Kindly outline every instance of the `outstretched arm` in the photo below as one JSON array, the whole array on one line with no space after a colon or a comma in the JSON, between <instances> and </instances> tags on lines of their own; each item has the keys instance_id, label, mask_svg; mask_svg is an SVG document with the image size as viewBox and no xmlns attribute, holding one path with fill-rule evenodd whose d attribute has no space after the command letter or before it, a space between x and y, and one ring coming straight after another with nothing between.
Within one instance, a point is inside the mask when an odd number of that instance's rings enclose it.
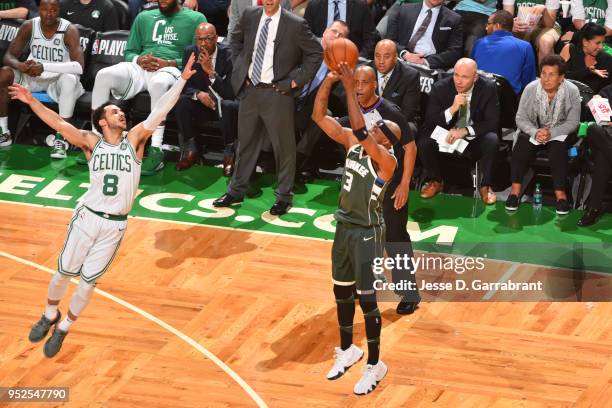
<instances>
[{"instance_id":1,"label":"outstretched arm","mask_svg":"<svg viewBox=\"0 0 612 408\"><path fill-rule=\"evenodd\" d=\"M354 81L353 74L349 67L345 62L339 64L341 78L347 97L347 108L352 130L359 143L363 146L367 153L378 166L379 168L378 174L383 180L387 181L392 178L397 163L394 157L383 147L377 143L371 135L367 132L363 115L359 106L354 88Z\"/></svg>"},{"instance_id":2,"label":"outstretched arm","mask_svg":"<svg viewBox=\"0 0 612 408\"><path fill-rule=\"evenodd\" d=\"M156 103L148 117L128 132L128 139L136 149L140 156L142 148L159 124L163 121L170 110L174 107L180 96L183 88L186 82L196 71L191 69L195 59L194 53L192 53L185 66L181 77Z\"/></svg>"},{"instance_id":3,"label":"outstretched arm","mask_svg":"<svg viewBox=\"0 0 612 408\"><path fill-rule=\"evenodd\" d=\"M348 129L343 127L333 118L327 114L329 95L333 85L338 79L338 75L331 71L320 86L315 99L313 110L311 117L314 122L332 139L338 143L343 145L347 150L353 145L357 143L357 140L352 136L352 132Z\"/></svg>"},{"instance_id":4,"label":"outstretched arm","mask_svg":"<svg viewBox=\"0 0 612 408\"><path fill-rule=\"evenodd\" d=\"M26 103L39 118L49 126L61 134L67 140L72 144L82 149L88 155L93 147L98 142L98 137L89 132L80 130L76 128L71 124L62 118L57 113L46 107L43 104L33 97L30 91L21 85L15 84L8 88L11 98Z\"/></svg>"}]
</instances>

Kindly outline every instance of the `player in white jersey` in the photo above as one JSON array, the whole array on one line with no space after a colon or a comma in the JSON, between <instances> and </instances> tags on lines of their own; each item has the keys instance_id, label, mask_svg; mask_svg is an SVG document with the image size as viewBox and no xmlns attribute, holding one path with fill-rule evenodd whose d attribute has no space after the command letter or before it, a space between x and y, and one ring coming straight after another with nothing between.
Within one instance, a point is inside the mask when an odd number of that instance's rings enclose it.
<instances>
[{"instance_id":1,"label":"player in white jersey","mask_svg":"<svg viewBox=\"0 0 612 408\"><path fill-rule=\"evenodd\" d=\"M157 102L147 119L126 132L126 118L121 109L108 101L93 112L93 123L102 138L89 131L79 130L35 99L25 87L16 84L8 88L11 97L28 104L34 113L48 125L64 135L68 141L82 149L89 163L90 177L90 186L82 202L78 205L70 222L66 239L58 261L58 270L49 283L47 304L43 316L33 327L29 336L30 341L37 342L45 338L51 326L55 325L54 332L44 345L44 352L47 357L52 357L58 353L69 328L89 302L96 282L108 268L116 253L127 226L127 215L131 208L136 194L140 176L140 168L146 142L159 124L178 100L185 82L196 72L191 69L195 58L193 54L189 59L179 80ZM67 315L62 321L58 306L65 294L71 277L81 277L70 303Z\"/></svg>"},{"instance_id":2,"label":"player in white jersey","mask_svg":"<svg viewBox=\"0 0 612 408\"><path fill-rule=\"evenodd\" d=\"M5 66L0 71L0 141L0 147L8 146L12 143L8 129L7 111L8 107L7 87L14 83L25 86L32 92L46 91L51 99L59 104L59 115L65 120L70 120L73 114L76 101L84 91L79 79L83 71L84 59L80 46L78 29L68 21L59 17L60 13L59 0L41 0L39 11L40 16L25 22L19 29L15 38L11 43L4 57ZM58 133L51 155L52 159L65 159L68 145ZM18 59L29 46L31 53L24 63Z\"/></svg>"}]
</instances>

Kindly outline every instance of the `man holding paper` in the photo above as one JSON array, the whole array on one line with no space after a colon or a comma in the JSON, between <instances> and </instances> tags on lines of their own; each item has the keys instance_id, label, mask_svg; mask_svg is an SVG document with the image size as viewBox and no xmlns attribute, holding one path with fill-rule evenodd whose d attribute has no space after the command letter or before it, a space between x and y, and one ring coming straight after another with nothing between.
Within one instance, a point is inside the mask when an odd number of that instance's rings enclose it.
<instances>
[{"instance_id":1,"label":"man holding paper","mask_svg":"<svg viewBox=\"0 0 612 408\"><path fill-rule=\"evenodd\" d=\"M541 78L534 81L528 85L523 92L516 117L516 122L519 132L512 154L511 171L511 178L512 182L511 193L506 202L505 208L509 211L516 211L520 203L521 183L526 170L538 149L546 149L550 162L555 196L557 201L556 212L560 216L569 213L570 207L565 189L567 181L568 165L568 149L571 145L579 124L581 108L580 94L578 88L573 84L565 79L566 65L565 61L558 55L551 55L543 59L541 65Z\"/></svg>"},{"instance_id":2,"label":"man holding paper","mask_svg":"<svg viewBox=\"0 0 612 408\"><path fill-rule=\"evenodd\" d=\"M417 139L418 153L424 168L427 182L422 188L421 197L427 199L433 197L443 190L443 183L440 168L440 159L438 151L449 153L457 152L462 153L469 152L473 158L480 158L483 177L480 190L481 200L487 205L496 203L496 197L491 187L492 183L495 158L498 150L499 140L497 133L499 125L499 105L496 86L492 81L478 76L476 62L468 58L462 58L455 64L453 76L440 80L434 84L430 93L424 127Z\"/></svg>"}]
</instances>

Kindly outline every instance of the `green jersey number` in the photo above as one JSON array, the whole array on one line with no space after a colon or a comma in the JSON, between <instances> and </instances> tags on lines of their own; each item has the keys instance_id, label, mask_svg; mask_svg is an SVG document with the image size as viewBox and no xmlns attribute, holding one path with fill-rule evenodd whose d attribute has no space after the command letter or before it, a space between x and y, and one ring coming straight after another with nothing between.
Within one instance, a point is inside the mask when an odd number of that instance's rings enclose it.
<instances>
[{"instance_id":1,"label":"green jersey number","mask_svg":"<svg viewBox=\"0 0 612 408\"><path fill-rule=\"evenodd\" d=\"M108 174L104 176L103 194L107 196L114 196L117 194L118 188L118 176L110 174Z\"/></svg>"},{"instance_id":2,"label":"green jersey number","mask_svg":"<svg viewBox=\"0 0 612 408\"><path fill-rule=\"evenodd\" d=\"M346 178L345 182L342 188L348 192L350 192L352 185L353 178L353 174L347 171L346 174Z\"/></svg>"}]
</instances>

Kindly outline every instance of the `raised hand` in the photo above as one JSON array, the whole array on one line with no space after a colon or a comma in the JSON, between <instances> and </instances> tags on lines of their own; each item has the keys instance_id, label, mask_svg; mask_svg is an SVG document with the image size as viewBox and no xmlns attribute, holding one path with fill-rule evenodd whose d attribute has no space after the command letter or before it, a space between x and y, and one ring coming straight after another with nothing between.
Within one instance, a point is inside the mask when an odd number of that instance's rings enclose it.
<instances>
[{"instance_id":1,"label":"raised hand","mask_svg":"<svg viewBox=\"0 0 612 408\"><path fill-rule=\"evenodd\" d=\"M8 87L9 96L14 100L18 100L27 104L31 103L33 99L31 92L26 88L18 84L14 84Z\"/></svg>"},{"instance_id":2,"label":"raised hand","mask_svg":"<svg viewBox=\"0 0 612 408\"><path fill-rule=\"evenodd\" d=\"M184 80L188 80L190 77L196 73L196 71L192 69L194 61L195 61L195 54L191 53L190 57L185 65L181 76Z\"/></svg>"}]
</instances>

